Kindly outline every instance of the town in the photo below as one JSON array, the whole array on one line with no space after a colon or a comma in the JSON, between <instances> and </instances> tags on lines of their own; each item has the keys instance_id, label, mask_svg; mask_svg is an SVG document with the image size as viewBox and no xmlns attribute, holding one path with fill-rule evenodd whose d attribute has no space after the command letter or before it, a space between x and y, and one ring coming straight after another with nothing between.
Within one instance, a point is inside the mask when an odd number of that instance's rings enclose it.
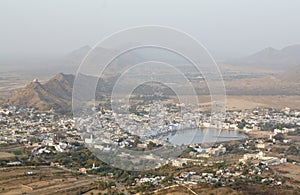
<instances>
[{"instance_id":1,"label":"town","mask_svg":"<svg viewBox=\"0 0 300 195\"><path fill-rule=\"evenodd\" d=\"M154 132L145 134L145 130L140 131L142 136L133 135L137 132L137 123L128 124L123 115L118 115L118 124L112 119L117 115L110 110L102 108L97 112L101 122L87 127L84 122L67 115L59 115L52 111L41 112L33 108L24 108L11 106L0 108L0 140L1 152L1 170L11 167L28 167L45 165L69 171L77 174L99 176L94 179L98 182L114 180L114 184L110 185L110 190L117 191L124 193L131 192L141 192L145 189L158 193L182 186L192 192L199 190L199 186L214 186L222 189L228 187L234 190L239 189L239 185L252 183L254 185L275 186L279 189L287 189L294 188L299 181L300 155L300 112L289 108L278 110L267 108L259 108L251 110L237 111L227 111L226 116L222 123L222 132L234 132L241 136L237 139L217 141L210 143L189 143L181 154L175 158L170 158L151 171L141 172L122 171L121 176L118 168L114 168L98 159L85 148L90 144L95 149L102 151L104 155L113 150L113 144L122 149L144 151L150 151L154 148L158 148L165 144L171 144L166 140L158 139ZM196 114L187 106L189 112L183 113L183 117L179 117L178 110L185 105L172 104L163 109L154 104L154 124L148 129L158 129L157 135L163 135L173 132L181 128L194 130L212 128L210 121L210 113L206 112ZM141 106L136 109L145 114L131 113L131 117L135 119L134 121L143 122L151 120L151 116L147 114L149 108ZM34 168L26 173L27 177L32 177L36 174ZM78 122L89 131L82 134L82 129L78 129ZM98 128L102 129L101 134L90 134ZM81 153L87 154L83 157L75 158ZM122 130L126 126L130 128L125 133ZM92 186L85 191L94 190L97 188ZM10 190L3 188L3 192Z\"/></svg>"}]
</instances>

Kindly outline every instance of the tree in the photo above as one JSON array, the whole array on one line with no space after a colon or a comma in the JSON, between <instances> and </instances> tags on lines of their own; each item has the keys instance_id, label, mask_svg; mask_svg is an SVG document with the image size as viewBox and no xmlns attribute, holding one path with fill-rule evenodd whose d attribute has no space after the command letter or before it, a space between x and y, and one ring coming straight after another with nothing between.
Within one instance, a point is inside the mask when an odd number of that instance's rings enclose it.
<instances>
[{"instance_id":1,"label":"tree","mask_svg":"<svg viewBox=\"0 0 300 195\"><path fill-rule=\"evenodd\" d=\"M275 135L274 138L274 139L280 141L281 143L284 139L284 135L281 133L279 133Z\"/></svg>"},{"instance_id":2,"label":"tree","mask_svg":"<svg viewBox=\"0 0 300 195\"><path fill-rule=\"evenodd\" d=\"M299 154L299 150L295 147L297 146L290 146L286 152L287 155L298 155Z\"/></svg>"},{"instance_id":3,"label":"tree","mask_svg":"<svg viewBox=\"0 0 300 195\"><path fill-rule=\"evenodd\" d=\"M88 159L85 166L90 168L91 167L93 166L94 161L92 159Z\"/></svg>"},{"instance_id":4,"label":"tree","mask_svg":"<svg viewBox=\"0 0 300 195\"><path fill-rule=\"evenodd\" d=\"M243 119L240 123L239 121L237 126L239 129L243 129L246 125L246 121Z\"/></svg>"}]
</instances>

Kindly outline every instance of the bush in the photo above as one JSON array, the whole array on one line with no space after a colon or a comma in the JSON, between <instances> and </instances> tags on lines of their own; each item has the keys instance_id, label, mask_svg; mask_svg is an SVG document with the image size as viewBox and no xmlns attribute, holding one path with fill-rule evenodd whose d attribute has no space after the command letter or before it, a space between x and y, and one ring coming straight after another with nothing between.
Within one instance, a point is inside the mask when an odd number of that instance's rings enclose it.
<instances>
[{"instance_id":1,"label":"bush","mask_svg":"<svg viewBox=\"0 0 300 195\"><path fill-rule=\"evenodd\" d=\"M16 155L21 155L22 153L22 151L20 150L16 150L11 153L14 153Z\"/></svg>"},{"instance_id":2,"label":"bush","mask_svg":"<svg viewBox=\"0 0 300 195\"><path fill-rule=\"evenodd\" d=\"M298 155L299 154L299 150L294 146L290 146L286 152L287 155Z\"/></svg>"}]
</instances>

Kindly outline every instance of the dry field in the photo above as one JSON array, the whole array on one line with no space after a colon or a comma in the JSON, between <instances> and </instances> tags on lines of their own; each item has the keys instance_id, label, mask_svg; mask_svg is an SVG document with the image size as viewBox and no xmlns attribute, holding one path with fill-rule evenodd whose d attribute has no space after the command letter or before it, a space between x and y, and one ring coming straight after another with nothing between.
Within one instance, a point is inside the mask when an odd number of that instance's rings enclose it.
<instances>
[{"instance_id":1,"label":"dry field","mask_svg":"<svg viewBox=\"0 0 300 195\"><path fill-rule=\"evenodd\" d=\"M300 96L278 96L280 95L272 96L242 96L244 95L238 96L226 95L226 100L225 98L226 104L226 109L229 110L245 110L259 108L270 108L281 109L287 107L289 107L293 109L300 109ZM203 111L204 110L210 110L211 100L210 96L200 96L198 97L198 101ZM194 97L190 96L184 96L185 99L192 102Z\"/></svg>"},{"instance_id":2,"label":"dry field","mask_svg":"<svg viewBox=\"0 0 300 195\"><path fill-rule=\"evenodd\" d=\"M33 166L28 166L26 167L12 167L0 168L0 194L20 194L24 193L29 194L34 194L38 195L43 194L76 194L82 190L87 191L91 188L91 184L96 178L85 176L77 176L71 173L54 167L44 166L35 167ZM32 174L29 173L32 172Z\"/></svg>"},{"instance_id":3,"label":"dry field","mask_svg":"<svg viewBox=\"0 0 300 195\"><path fill-rule=\"evenodd\" d=\"M252 109L258 107L267 107L272 108L281 109L285 107L289 107L293 109L300 109L300 96L227 96L227 102L228 102L227 106L229 110L232 109Z\"/></svg>"},{"instance_id":4,"label":"dry field","mask_svg":"<svg viewBox=\"0 0 300 195\"><path fill-rule=\"evenodd\" d=\"M15 155L11 153L5 152L0 152L0 159L5 159L15 157Z\"/></svg>"},{"instance_id":5,"label":"dry field","mask_svg":"<svg viewBox=\"0 0 300 195\"><path fill-rule=\"evenodd\" d=\"M300 181L300 167L299 165L295 165L290 163L285 163L287 164L283 164L273 167L273 170L277 172L279 174L286 177L291 178L295 180L296 180Z\"/></svg>"},{"instance_id":6,"label":"dry field","mask_svg":"<svg viewBox=\"0 0 300 195\"><path fill-rule=\"evenodd\" d=\"M269 138L271 134L272 136L273 134L273 132L269 131L252 131L248 133L249 137L252 138Z\"/></svg>"}]
</instances>

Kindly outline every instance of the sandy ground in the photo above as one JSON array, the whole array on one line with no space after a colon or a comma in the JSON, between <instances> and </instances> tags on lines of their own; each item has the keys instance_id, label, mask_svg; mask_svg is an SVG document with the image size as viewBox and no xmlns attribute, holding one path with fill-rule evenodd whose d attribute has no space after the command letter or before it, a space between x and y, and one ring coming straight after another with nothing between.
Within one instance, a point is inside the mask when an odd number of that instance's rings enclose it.
<instances>
[{"instance_id":1,"label":"sandy ground","mask_svg":"<svg viewBox=\"0 0 300 195\"><path fill-rule=\"evenodd\" d=\"M46 166L41 166L37 167L33 166L20 167L10 167L0 168L0 194L20 194L24 193L29 194L68 194L77 194L79 190L90 186L90 184L96 179L89 177L72 175L71 173L57 168ZM28 172L32 172L34 174L28 174Z\"/></svg>"},{"instance_id":2,"label":"sandy ground","mask_svg":"<svg viewBox=\"0 0 300 195\"><path fill-rule=\"evenodd\" d=\"M267 107L280 109L285 107L289 107L293 109L300 109L300 96L227 96L227 108L230 109L250 109L258 107Z\"/></svg>"},{"instance_id":3,"label":"sandy ground","mask_svg":"<svg viewBox=\"0 0 300 195\"><path fill-rule=\"evenodd\" d=\"M271 134L272 136L273 134L273 132L269 131L250 131L248 134L250 138L269 138Z\"/></svg>"},{"instance_id":4,"label":"sandy ground","mask_svg":"<svg viewBox=\"0 0 300 195\"><path fill-rule=\"evenodd\" d=\"M287 164L283 164L273 167L273 171L274 170L279 174L286 177L295 179L296 180L300 181L300 167L299 165L295 165L290 163L285 163Z\"/></svg>"},{"instance_id":5,"label":"sandy ground","mask_svg":"<svg viewBox=\"0 0 300 195\"><path fill-rule=\"evenodd\" d=\"M226 109L229 110L239 110L254 109L259 107L281 109L287 107L294 109L300 109L300 96L226 96ZM200 96L199 98L199 102L203 107L204 108L209 109L210 103L211 100L209 96Z\"/></svg>"},{"instance_id":6,"label":"sandy ground","mask_svg":"<svg viewBox=\"0 0 300 195\"><path fill-rule=\"evenodd\" d=\"M6 152L0 152L0 159L7 158L11 158L15 156L14 154Z\"/></svg>"}]
</instances>

